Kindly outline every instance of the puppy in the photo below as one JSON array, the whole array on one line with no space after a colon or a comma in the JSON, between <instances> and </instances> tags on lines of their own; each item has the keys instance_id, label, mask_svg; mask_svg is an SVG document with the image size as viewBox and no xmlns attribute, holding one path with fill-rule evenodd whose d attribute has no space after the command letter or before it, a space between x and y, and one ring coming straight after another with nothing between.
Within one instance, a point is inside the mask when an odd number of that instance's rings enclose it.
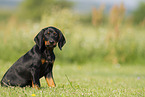
<instances>
[{"instance_id":1,"label":"puppy","mask_svg":"<svg viewBox=\"0 0 145 97\"><path fill-rule=\"evenodd\" d=\"M65 43L66 43L65 38L61 31L58 29L54 27L48 27L41 30L34 39L36 45L33 46L31 50L30 50L24 55L15 62L8 70L4 75L1 81L1 86L15 86L24 87L28 86L33 87L39 89L40 85L40 81L39 79L44 76L49 87L54 87L56 86L53 78L53 74L52 70L55 59L55 56L53 50L56 47L57 43L60 50L61 50Z\"/></svg>"}]
</instances>

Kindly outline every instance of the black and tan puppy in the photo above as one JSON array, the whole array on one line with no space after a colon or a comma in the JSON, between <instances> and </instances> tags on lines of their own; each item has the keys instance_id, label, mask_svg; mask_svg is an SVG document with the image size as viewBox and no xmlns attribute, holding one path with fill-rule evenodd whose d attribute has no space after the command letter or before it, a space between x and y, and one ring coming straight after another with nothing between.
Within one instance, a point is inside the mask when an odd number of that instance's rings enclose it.
<instances>
[{"instance_id":1,"label":"black and tan puppy","mask_svg":"<svg viewBox=\"0 0 145 97\"><path fill-rule=\"evenodd\" d=\"M39 79L45 75L46 81L49 87L55 87L55 83L53 78L53 74L52 70L54 61L55 60L55 56L53 50L56 46L58 42L58 46L60 49L61 50L63 46L66 42L64 37L61 31L58 29L54 27L48 27L43 29L42 29L34 39L35 43L36 41L36 45L34 45L30 51L29 51L23 56L16 61L8 70L3 77L1 81L1 86L18 86L22 87L29 86L33 87L38 88L40 87L40 83Z\"/></svg>"}]
</instances>

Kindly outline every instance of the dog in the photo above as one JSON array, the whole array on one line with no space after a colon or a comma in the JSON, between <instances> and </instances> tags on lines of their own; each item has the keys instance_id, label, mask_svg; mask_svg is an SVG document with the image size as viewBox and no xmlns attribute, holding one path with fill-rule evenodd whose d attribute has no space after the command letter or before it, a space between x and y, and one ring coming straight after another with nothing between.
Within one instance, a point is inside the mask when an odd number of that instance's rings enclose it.
<instances>
[{"instance_id":1,"label":"dog","mask_svg":"<svg viewBox=\"0 0 145 97\"><path fill-rule=\"evenodd\" d=\"M42 29L36 36L34 39L34 40L36 44L31 48L33 49L30 50L24 55L17 60L8 70L4 75L1 81L1 86L15 86L24 87L29 86L38 89L40 88L40 81L39 79L44 76L49 87L55 87L56 85L53 78L53 74L52 70L55 59L55 56L53 50L57 45L58 44L59 49L62 50L62 48L66 42L65 38L61 31L58 29L54 27L49 27Z\"/></svg>"}]
</instances>

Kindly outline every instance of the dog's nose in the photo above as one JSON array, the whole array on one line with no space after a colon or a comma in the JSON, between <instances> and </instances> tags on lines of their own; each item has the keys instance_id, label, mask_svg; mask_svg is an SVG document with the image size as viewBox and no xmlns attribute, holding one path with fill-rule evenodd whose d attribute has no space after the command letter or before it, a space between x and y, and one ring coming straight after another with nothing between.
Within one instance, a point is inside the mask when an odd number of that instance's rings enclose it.
<instances>
[{"instance_id":1,"label":"dog's nose","mask_svg":"<svg viewBox=\"0 0 145 97\"><path fill-rule=\"evenodd\" d=\"M53 45L54 41L49 41L51 45L52 43Z\"/></svg>"}]
</instances>

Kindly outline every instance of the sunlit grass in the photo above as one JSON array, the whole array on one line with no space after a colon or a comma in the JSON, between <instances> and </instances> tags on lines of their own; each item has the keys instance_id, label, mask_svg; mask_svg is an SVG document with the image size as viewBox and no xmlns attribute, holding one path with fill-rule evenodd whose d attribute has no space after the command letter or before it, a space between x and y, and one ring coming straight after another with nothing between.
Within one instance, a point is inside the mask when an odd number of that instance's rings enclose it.
<instances>
[{"instance_id":1,"label":"sunlit grass","mask_svg":"<svg viewBox=\"0 0 145 97\"><path fill-rule=\"evenodd\" d=\"M117 96L115 97L121 96L119 97L126 96L128 97L133 96L135 97L140 96L145 96L145 73L144 69L145 67L140 65L136 66L126 65L128 66L113 65L109 64L105 65L101 64L93 64L87 63L83 65L73 64L65 64L64 62L63 66L56 62L53 69L54 73L54 78L57 86L54 88L49 88L46 83L45 78L41 78L41 86L40 90L36 90L28 87L24 88L15 87L15 88L10 87L8 88L4 87L0 87L0 96L3 97L12 97L21 96L19 97L26 96L31 96L42 97L63 96L99 96L103 97L105 96L110 97L108 96L112 97ZM0 70L1 70L0 74L0 78L2 77L4 73L8 68L11 64L9 63L4 63L0 62L0 64L5 64L5 66L1 66ZM66 75L68 76L66 78L65 74ZM71 82L72 86L70 84Z\"/></svg>"}]
</instances>

